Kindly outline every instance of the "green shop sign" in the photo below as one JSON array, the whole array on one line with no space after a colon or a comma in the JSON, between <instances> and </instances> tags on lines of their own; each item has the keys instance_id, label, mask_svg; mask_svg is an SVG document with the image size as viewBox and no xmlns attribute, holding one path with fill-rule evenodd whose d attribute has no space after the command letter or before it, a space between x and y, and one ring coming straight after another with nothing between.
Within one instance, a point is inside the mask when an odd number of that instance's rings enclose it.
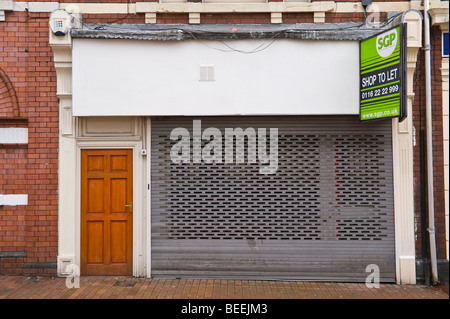
<instances>
[{"instance_id":1,"label":"green shop sign","mask_svg":"<svg viewBox=\"0 0 450 319\"><path fill-rule=\"evenodd\" d=\"M360 42L360 121L386 118L398 117L401 122L406 116L405 86L406 74L406 24L401 25L383 32Z\"/></svg>"}]
</instances>

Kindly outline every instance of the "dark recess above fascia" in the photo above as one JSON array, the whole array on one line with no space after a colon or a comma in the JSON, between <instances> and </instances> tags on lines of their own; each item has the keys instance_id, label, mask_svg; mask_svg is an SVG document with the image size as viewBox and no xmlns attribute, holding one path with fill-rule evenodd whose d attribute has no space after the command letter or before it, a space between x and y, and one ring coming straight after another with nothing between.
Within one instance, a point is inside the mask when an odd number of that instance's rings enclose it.
<instances>
[{"instance_id":1,"label":"dark recess above fascia","mask_svg":"<svg viewBox=\"0 0 450 319\"><path fill-rule=\"evenodd\" d=\"M339 40L360 41L382 31L389 28L387 27L376 29L360 23L327 23L319 24L309 23L303 24L212 24L186 25L178 24L174 25L148 24L84 24L83 28L70 30L73 38L114 39L149 40L159 41L188 40L205 40L260 39L284 39L319 40Z\"/></svg>"}]
</instances>

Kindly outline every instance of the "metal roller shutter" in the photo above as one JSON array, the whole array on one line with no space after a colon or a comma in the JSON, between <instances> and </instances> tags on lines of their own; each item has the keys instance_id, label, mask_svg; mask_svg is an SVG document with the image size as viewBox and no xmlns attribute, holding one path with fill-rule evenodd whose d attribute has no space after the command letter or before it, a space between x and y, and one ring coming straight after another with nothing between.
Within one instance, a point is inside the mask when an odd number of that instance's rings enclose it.
<instances>
[{"instance_id":1,"label":"metal roller shutter","mask_svg":"<svg viewBox=\"0 0 450 319\"><path fill-rule=\"evenodd\" d=\"M370 263L379 266L381 282L395 282L394 225L391 121L378 121L361 123L354 116L291 116L287 117L173 117L152 119L152 206L152 274L157 277L182 277L254 279L283 279L345 281L364 281L369 274L365 269ZM176 164L171 161L170 149L177 142L169 140L173 128L182 127L191 132L191 145L193 119L200 119L202 128L215 127L224 132L224 128L278 128L278 170L272 175L259 174L259 163L192 163Z\"/></svg>"}]
</instances>

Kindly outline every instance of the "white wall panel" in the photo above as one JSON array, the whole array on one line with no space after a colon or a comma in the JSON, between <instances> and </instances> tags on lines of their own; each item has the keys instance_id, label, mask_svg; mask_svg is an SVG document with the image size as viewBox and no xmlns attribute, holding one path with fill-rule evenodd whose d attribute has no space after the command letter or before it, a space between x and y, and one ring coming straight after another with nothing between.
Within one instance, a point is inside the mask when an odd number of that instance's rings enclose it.
<instances>
[{"instance_id":1,"label":"white wall panel","mask_svg":"<svg viewBox=\"0 0 450 319\"><path fill-rule=\"evenodd\" d=\"M28 142L28 128L22 128L8 127L6 128L0 128L0 144L27 144Z\"/></svg>"},{"instance_id":2,"label":"white wall panel","mask_svg":"<svg viewBox=\"0 0 450 319\"><path fill-rule=\"evenodd\" d=\"M355 114L359 112L359 48L357 41L304 41L284 39L274 40L238 40L222 42L214 41L154 41L87 39L73 39L73 116L138 115L226 115ZM214 81L200 81L200 66L214 66ZM237 52L236 50L249 52L256 49L261 51L249 54Z\"/></svg>"},{"instance_id":3,"label":"white wall panel","mask_svg":"<svg viewBox=\"0 0 450 319\"><path fill-rule=\"evenodd\" d=\"M6 205L11 206L24 205L28 205L28 195L26 194L7 194L9 195L0 194L0 206Z\"/></svg>"}]
</instances>

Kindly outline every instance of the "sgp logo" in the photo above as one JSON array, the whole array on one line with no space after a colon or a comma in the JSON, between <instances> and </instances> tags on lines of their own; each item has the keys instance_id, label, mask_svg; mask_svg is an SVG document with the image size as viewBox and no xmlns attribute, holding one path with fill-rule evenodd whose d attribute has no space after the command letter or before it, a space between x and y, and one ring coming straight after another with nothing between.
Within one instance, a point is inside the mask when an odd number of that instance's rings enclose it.
<instances>
[{"instance_id":1,"label":"sgp logo","mask_svg":"<svg viewBox=\"0 0 450 319\"><path fill-rule=\"evenodd\" d=\"M380 56L383 57L387 57L391 55L395 49L397 44L397 38L398 38L396 29L395 29L388 31L379 35L376 40L377 51Z\"/></svg>"}]
</instances>

